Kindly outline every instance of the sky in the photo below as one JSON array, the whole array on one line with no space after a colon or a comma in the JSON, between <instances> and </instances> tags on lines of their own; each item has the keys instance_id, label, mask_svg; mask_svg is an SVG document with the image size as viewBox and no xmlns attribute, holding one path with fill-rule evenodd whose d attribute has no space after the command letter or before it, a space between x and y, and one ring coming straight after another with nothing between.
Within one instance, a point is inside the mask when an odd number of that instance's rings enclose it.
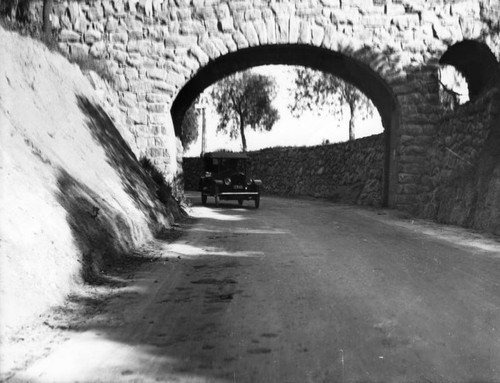
<instances>
[{"instance_id":1,"label":"sky","mask_svg":"<svg viewBox=\"0 0 500 383\"><path fill-rule=\"evenodd\" d=\"M276 99L272 102L279 112L280 118L270 132L256 132L249 128L245 130L247 141L247 150L251 151L269 147L282 146L309 146L318 145L328 139L330 143L348 141L348 120L341 121L338 117L330 115L319 115L314 112L305 112L298 119L292 116L287 106L293 99L293 94L290 88L293 86L293 67L282 65L269 65L252 68L256 72L274 77L277 85L277 92ZM207 152L222 149L237 151L241 150L241 139L231 140L227 134L216 132L218 117L212 107L206 109L207 133ZM359 138L383 132L380 116L376 112L374 117L365 121L358 121L356 128L356 138ZM198 157L201 152L201 131L198 140L191 144L184 155L188 157ZM201 130L201 116L199 124Z\"/></svg>"}]
</instances>

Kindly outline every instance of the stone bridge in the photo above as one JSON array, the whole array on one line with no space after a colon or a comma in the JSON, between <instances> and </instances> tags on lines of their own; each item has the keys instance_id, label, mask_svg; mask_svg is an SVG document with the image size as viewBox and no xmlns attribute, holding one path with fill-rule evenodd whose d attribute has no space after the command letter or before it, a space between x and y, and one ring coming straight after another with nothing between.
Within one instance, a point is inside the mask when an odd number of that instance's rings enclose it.
<instances>
[{"instance_id":1,"label":"stone bridge","mask_svg":"<svg viewBox=\"0 0 500 383\"><path fill-rule=\"evenodd\" d=\"M60 46L71 56L88 55L106 60L113 76L121 107L128 115L127 125L134 137L130 144L141 154L149 156L169 175L177 173L181 147L178 137L184 113L198 94L214 82L236 71L264 64L288 64L309 66L338 76L360 88L373 102L378 109L385 129L384 204L405 209L417 203L418 198L429 191L428 162L428 149L432 144L443 108L440 104L439 90L439 61L448 50L442 62L458 66L466 75L472 97L480 94L498 68L500 6L497 0L434 1L430 0L193 0L121 0L69 1L55 3L52 23L59 31Z\"/></svg>"}]
</instances>

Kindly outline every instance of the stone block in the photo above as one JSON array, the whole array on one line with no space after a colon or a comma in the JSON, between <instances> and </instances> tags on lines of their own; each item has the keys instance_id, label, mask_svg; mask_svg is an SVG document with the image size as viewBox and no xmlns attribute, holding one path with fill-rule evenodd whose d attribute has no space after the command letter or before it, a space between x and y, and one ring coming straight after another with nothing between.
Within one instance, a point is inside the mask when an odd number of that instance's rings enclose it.
<instances>
[{"instance_id":1,"label":"stone block","mask_svg":"<svg viewBox=\"0 0 500 383\"><path fill-rule=\"evenodd\" d=\"M214 59L220 56L220 52L217 47L213 42L211 38L209 38L205 37L204 39L203 37L199 43L200 48L207 54L210 59Z\"/></svg>"},{"instance_id":2,"label":"stone block","mask_svg":"<svg viewBox=\"0 0 500 383\"><path fill-rule=\"evenodd\" d=\"M244 20L247 21L253 21L262 19L262 14L261 10L256 8L251 8L253 9L246 10L244 13Z\"/></svg>"},{"instance_id":3,"label":"stone block","mask_svg":"<svg viewBox=\"0 0 500 383\"><path fill-rule=\"evenodd\" d=\"M259 37L256 32L252 22L251 21L247 21L241 25L241 32L245 38L247 45L252 46L258 46L259 44ZM240 47L237 40L235 39L237 45Z\"/></svg>"},{"instance_id":4,"label":"stone block","mask_svg":"<svg viewBox=\"0 0 500 383\"><path fill-rule=\"evenodd\" d=\"M257 33L260 44L266 44L268 43L267 30L266 24L264 20L256 20L253 22L256 33Z\"/></svg>"},{"instance_id":5,"label":"stone block","mask_svg":"<svg viewBox=\"0 0 500 383\"><path fill-rule=\"evenodd\" d=\"M420 175L424 173L426 169L425 170L425 165L424 165L420 163L404 163L400 165L401 172L404 173L416 175ZM420 157L419 159L414 159L415 162L416 160L421 161Z\"/></svg>"},{"instance_id":6,"label":"stone block","mask_svg":"<svg viewBox=\"0 0 500 383\"><path fill-rule=\"evenodd\" d=\"M388 2L385 6L384 8L385 14L392 16L397 15L404 15L406 12L405 8L403 4L397 4L390 2Z\"/></svg>"},{"instance_id":7,"label":"stone block","mask_svg":"<svg viewBox=\"0 0 500 383\"><path fill-rule=\"evenodd\" d=\"M135 93L129 92L123 92L120 99L121 104L129 108L136 108L137 106L137 96Z\"/></svg>"},{"instance_id":8,"label":"stone block","mask_svg":"<svg viewBox=\"0 0 500 383\"><path fill-rule=\"evenodd\" d=\"M302 20L300 23L299 34L298 42L301 43L305 44L309 44L311 41L311 30L310 23L306 21Z\"/></svg>"},{"instance_id":9,"label":"stone block","mask_svg":"<svg viewBox=\"0 0 500 383\"><path fill-rule=\"evenodd\" d=\"M85 31L88 24L87 19L86 21L85 17L78 18L74 24L72 24L69 18L65 15L61 15L60 19L60 23L63 29L67 29L69 30L73 29L75 32L79 32L81 33Z\"/></svg>"},{"instance_id":10,"label":"stone block","mask_svg":"<svg viewBox=\"0 0 500 383\"><path fill-rule=\"evenodd\" d=\"M403 195L414 195L418 193L418 187L414 184L405 184L401 185L401 184L397 186L397 193Z\"/></svg>"},{"instance_id":11,"label":"stone block","mask_svg":"<svg viewBox=\"0 0 500 383\"><path fill-rule=\"evenodd\" d=\"M153 80L158 80L165 81L167 77L166 71L164 69L156 68L149 68L147 71L147 77L152 79Z\"/></svg>"},{"instance_id":12,"label":"stone block","mask_svg":"<svg viewBox=\"0 0 500 383\"><path fill-rule=\"evenodd\" d=\"M89 52L89 46L85 44L79 43L70 43L69 46L69 50L70 56L74 58L83 57L87 56Z\"/></svg>"},{"instance_id":13,"label":"stone block","mask_svg":"<svg viewBox=\"0 0 500 383\"><path fill-rule=\"evenodd\" d=\"M184 56L181 61L182 64L190 74L198 70L200 66L200 64L197 59L192 58L189 56ZM225 53L227 53L227 47L224 43L225 50L226 49ZM221 41L223 44L222 40Z\"/></svg>"},{"instance_id":14,"label":"stone block","mask_svg":"<svg viewBox=\"0 0 500 383\"><path fill-rule=\"evenodd\" d=\"M179 8L181 9L177 9L176 15L177 15L178 20L182 21L183 20L188 20L192 18L191 10L188 8Z\"/></svg>"},{"instance_id":15,"label":"stone block","mask_svg":"<svg viewBox=\"0 0 500 383\"><path fill-rule=\"evenodd\" d=\"M153 88L157 90L159 90L165 92L166 95L170 95L174 93L175 91L175 86L165 81L154 81L153 84Z\"/></svg>"},{"instance_id":16,"label":"stone block","mask_svg":"<svg viewBox=\"0 0 500 383\"><path fill-rule=\"evenodd\" d=\"M451 31L447 28L442 25L439 21L432 23L433 32L438 39L444 41L452 41L453 39L453 35Z\"/></svg>"},{"instance_id":17,"label":"stone block","mask_svg":"<svg viewBox=\"0 0 500 383\"><path fill-rule=\"evenodd\" d=\"M202 35L206 31L205 27L201 21L197 20L185 20L180 23L180 33L183 34Z\"/></svg>"},{"instance_id":18,"label":"stone block","mask_svg":"<svg viewBox=\"0 0 500 383\"><path fill-rule=\"evenodd\" d=\"M118 50L112 50L110 53L112 59L121 64L125 64L127 60L128 56L126 53Z\"/></svg>"},{"instance_id":19,"label":"stone block","mask_svg":"<svg viewBox=\"0 0 500 383\"><path fill-rule=\"evenodd\" d=\"M127 51L130 53L139 53L144 56L149 54L151 52L152 42L149 40L129 40L128 44L127 45Z\"/></svg>"},{"instance_id":20,"label":"stone block","mask_svg":"<svg viewBox=\"0 0 500 383\"><path fill-rule=\"evenodd\" d=\"M127 55L126 63L129 65L136 67L136 68L143 67L145 61L143 57L140 53L129 53L131 54Z\"/></svg>"},{"instance_id":21,"label":"stone block","mask_svg":"<svg viewBox=\"0 0 500 383\"><path fill-rule=\"evenodd\" d=\"M138 95L141 94L146 94L152 90L152 84L150 81L140 80L132 80L134 81L129 81L129 91L134 93Z\"/></svg>"},{"instance_id":22,"label":"stone block","mask_svg":"<svg viewBox=\"0 0 500 383\"><path fill-rule=\"evenodd\" d=\"M164 93L155 93L151 92L146 94L146 101L147 101L151 103L163 103L165 104L169 102L170 98L170 96ZM163 90L167 89L172 92L174 91L174 88L165 83L165 84L162 85Z\"/></svg>"},{"instance_id":23,"label":"stone block","mask_svg":"<svg viewBox=\"0 0 500 383\"><path fill-rule=\"evenodd\" d=\"M104 17L104 12L103 8L96 3L95 5L88 9L87 13L87 17L91 22L95 22L103 19Z\"/></svg>"},{"instance_id":24,"label":"stone block","mask_svg":"<svg viewBox=\"0 0 500 383\"><path fill-rule=\"evenodd\" d=\"M128 118L135 124L146 124L148 120L148 117L147 112L139 108L130 108L128 111Z\"/></svg>"},{"instance_id":25,"label":"stone block","mask_svg":"<svg viewBox=\"0 0 500 383\"><path fill-rule=\"evenodd\" d=\"M109 17L109 16L114 14L115 10L111 1L109 0L105 0L101 2L102 7L104 12L104 16Z\"/></svg>"},{"instance_id":26,"label":"stone block","mask_svg":"<svg viewBox=\"0 0 500 383\"><path fill-rule=\"evenodd\" d=\"M110 41L113 43L120 43L127 44L128 40L128 33L126 32L115 32L109 34Z\"/></svg>"},{"instance_id":27,"label":"stone block","mask_svg":"<svg viewBox=\"0 0 500 383\"><path fill-rule=\"evenodd\" d=\"M309 4L304 4L304 6L300 6L300 3L296 5L297 9L296 7L295 15L299 17L303 20L310 20L322 14L322 8L317 6L312 6Z\"/></svg>"},{"instance_id":28,"label":"stone block","mask_svg":"<svg viewBox=\"0 0 500 383\"><path fill-rule=\"evenodd\" d=\"M416 195L406 194L397 194L395 197L395 203L397 208L409 211L415 206L417 200L417 196Z\"/></svg>"},{"instance_id":29,"label":"stone block","mask_svg":"<svg viewBox=\"0 0 500 383\"><path fill-rule=\"evenodd\" d=\"M88 30L84 33L84 39L87 44L91 44L96 42L102 39L102 35L99 31L92 29Z\"/></svg>"},{"instance_id":30,"label":"stone block","mask_svg":"<svg viewBox=\"0 0 500 383\"><path fill-rule=\"evenodd\" d=\"M122 91L126 91L129 89L129 85L124 75L122 74L114 76L114 83L117 89Z\"/></svg>"},{"instance_id":31,"label":"stone block","mask_svg":"<svg viewBox=\"0 0 500 383\"><path fill-rule=\"evenodd\" d=\"M246 0L231 0L228 4L232 14L245 11L250 10L253 8L253 4L250 2Z\"/></svg>"},{"instance_id":32,"label":"stone block","mask_svg":"<svg viewBox=\"0 0 500 383\"><path fill-rule=\"evenodd\" d=\"M271 4L271 8L276 18L287 18L291 17L294 13L294 7L293 3L287 2L274 2Z\"/></svg>"},{"instance_id":33,"label":"stone block","mask_svg":"<svg viewBox=\"0 0 500 383\"><path fill-rule=\"evenodd\" d=\"M267 35L268 43L272 44L277 42L277 27L276 23L274 19L265 19Z\"/></svg>"},{"instance_id":34,"label":"stone block","mask_svg":"<svg viewBox=\"0 0 500 383\"><path fill-rule=\"evenodd\" d=\"M340 8L341 4L340 0L320 0L320 3L324 6L334 8Z\"/></svg>"},{"instance_id":35,"label":"stone block","mask_svg":"<svg viewBox=\"0 0 500 383\"><path fill-rule=\"evenodd\" d=\"M217 19L217 16L214 7L208 6L203 6L205 7L196 8L193 12L193 19L209 20L210 19Z\"/></svg>"},{"instance_id":36,"label":"stone block","mask_svg":"<svg viewBox=\"0 0 500 383\"><path fill-rule=\"evenodd\" d=\"M70 22L74 24L78 19L82 17L82 12L80 6L78 2L70 2L67 6L66 10L69 18Z\"/></svg>"},{"instance_id":37,"label":"stone block","mask_svg":"<svg viewBox=\"0 0 500 383\"><path fill-rule=\"evenodd\" d=\"M106 46L104 42L105 41L99 41L91 45L89 53L94 57L97 58L102 58L106 52Z\"/></svg>"},{"instance_id":38,"label":"stone block","mask_svg":"<svg viewBox=\"0 0 500 383\"><path fill-rule=\"evenodd\" d=\"M314 24L311 28L311 41L314 46L321 46L324 36L324 28L320 26Z\"/></svg>"},{"instance_id":39,"label":"stone block","mask_svg":"<svg viewBox=\"0 0 500 383\"><path fill-rule=\"evenodd\" d=\"M221 4L217 4L214 8L215 13L217 18L220 19L230 18L230 12L229 7L227 3L223 3Z\"/></svg>"},{"instance_id":40,"label":"stone block","mask_svg":"<svg viewBox=\"0 0 500 383\"><path fill-rule=\"evenodd\" d=\"M165 113L148 113L147 115L148 119L148 123L154 125L163 125L166 123L167 117Z\"/></svg>"},{"instance_id":41,"label":"stone block","mask_svg":"<svg viewBox=\"0 0 500 383\"><path fill-rule=\"evenodd\" d=\"M451 16L471 17L478 18L480 15L481 7L480 2L476 1L465 1L461 2L458 2L451 4Z\"/></svg>"},{"instance_id":42,"label":"stone block","mask_svg":"<svg viewBox=\"0 0 500 383\"><path fill-rule=\"evenodd\" d=\"M208 63L209 59L209 57L202 48L201 49L198 45L194 45L189 51L189 53L198 60L198 61L202 66Z\"/></svg>"},{"instance_id":43,"label":"stone block","mask_svg":"<svg viewBox=\"0 0 500 383\"><path fill-rule=\"evenodd\" d=\"M324 37L322 41L321 46L326 47L324 48L330 49L333 47L334 51L337 44L337 31L335 26L331 25L326 27L324 33Z\"/></svg>"},{"instance_id":44,"label":"stone block","mask_svg":"<svg viewBox=\"0 0 500 383\"><path fill-rule=\"evenodd\" d=\"M111 16L107 18L105 25L105 30L108 32L115 32L119 27L119 23L117 19Z\"/></svg>"},{"instance_id":45,"label":"stone block","mask_svg":"<svg viewBox=\"0 0 500 383\"><path fill-rule=\"evenodd\" d=\"M285 44L289 43L289 25L290 17L280 16L276 18L276 42Z\"/></svg>"},{"instance_id":46,"label":"stone block","mask_svg":"<svg viewBox=\"0 0 500 383\"><path fill-rule=\"evenodd\" d=\"M142 27L138 27L140 28L129 29L128 32L129 40L141 40L145 37L145 33Z\"/></svg>"},{"instance_id":47,"label":"stone block","mask_svg":"<svg viewBox=\"0 0 500 383\"><path fill-rule=\"evenodd\" d=\"M60 32L59 37L59 41L64 42L79 42L81 38L80 34L68 29L64 29Z\"/></svg>"},{"instance_id":48,"label":"stone block","mask_svg":"<svg viewBox=\"0 0 500 383\"><path fill-rule=\"evenodd\" d=\"M299 18L297 17L291 17L289 21L289 38L288 42L293 44L298 42L299 38L299 33L301 22Z\"/></svg>"},{"instance_id":49,"label":"stone block","mask_svg":"<svg viewBox=\"0 0 500 383\"><path fill-rule=\"evenodd\" d=\"M170 35L164 40L166 49L167 48L172 48L176 49L183 48L189 48L197 44L197 36L187 35Z\"/></svg>"},{"instance_id":50,"label":"stone block","mask_svg":"<svg viewBox=\"0 0 500 383\"><path fill-rule=\"evenodd\" d=\"M392 23L401 30L403 30L411 28L416 28L420 26L420 18L418 14L405 14L403 15L397 15L392 17Z\"/></svg>"},{"instance_id":51,"label":"stone block","mask_svg":"<svg viewBox=\"0 0 500 383\"><path fill-rule=\"evenodd\" d=\"M360 22L365 26L369 28L387 28L390 22L390 18L385 15L381 14L369 14L371 15L366 15L362 16Z\"/></svg>"},{"instance_id":52,"label":"stone block","mask_svg":"<svg viewBox=\"0 0 500 383\"><path fill-rule=\"evenodd\" d=\"M167 72L166 78L166 82L176 87L184 85L185 81L185 77L183 75L173 72Z\"/></svg>"},{"instance_id":53,"label":"stone block","mask_svg":"<svg viewBox=\"0 0 500 383\"><path fill-rule=\"evenodd\" d=\"M158 113L163 113L167 112L167 108L165 103L150 103L147 105L147 109L149 112Z\"/></svg>"},{"instance_id":54,"label":"stone block","mask_svg":"<svg viewBox=\"0 0 500 383\"><path fill-rule=\"evenodd\" d=\"M218 30L225 33L234 31L234 25L233 18L229 16L219 20L218 23Z\"/></svg>"},{"instance_id":55,"label":"stone block","mask_svg":"<svg viewBox=\"0 0 500 383\"><path fill-rule=\"evenodd\" d=\"M427 147L425 147L413 144L414 145L405 145L400 148L400 153L403 155L407 155L411 156L416 155L422 155L426 154L427 150Z\"/></svg>"},{"instance_id":56,"label":"stone block","mask_svg":"<svg viewBox=\"0 0 500 383\"><path fill-rule=\"evenodd\" d=\"M232 37L238 49L246 48L250 45L249 44L245 37L245 36L242 32L238 31L235 31L232 35Z\"/></svg>"}]
</instances>

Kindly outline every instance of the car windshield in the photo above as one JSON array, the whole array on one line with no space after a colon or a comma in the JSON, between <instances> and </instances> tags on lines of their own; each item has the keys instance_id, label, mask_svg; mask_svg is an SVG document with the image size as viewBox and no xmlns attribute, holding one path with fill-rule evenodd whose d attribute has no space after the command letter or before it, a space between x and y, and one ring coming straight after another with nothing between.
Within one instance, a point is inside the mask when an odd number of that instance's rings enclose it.
<instances>
[{"instance_id":1,"label":"car windshield","mask_svg":"<svg viewBox=\"0 0 500 383\"><path fill-rule=\"evenodd\" d=\"M217 173L223 175L228 175L236 173L245 173L245 159L229 158L211 158L206 160L205 166L205 170L210 172Z\"/></svg>"}]
</instances>

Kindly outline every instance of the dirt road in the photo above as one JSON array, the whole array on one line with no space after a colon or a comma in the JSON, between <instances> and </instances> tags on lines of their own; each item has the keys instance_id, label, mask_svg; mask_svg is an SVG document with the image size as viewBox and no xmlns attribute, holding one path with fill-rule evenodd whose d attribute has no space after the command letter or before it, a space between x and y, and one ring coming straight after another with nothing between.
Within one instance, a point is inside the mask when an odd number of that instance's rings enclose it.
<instances>
[{"instance_id":1,"label":"dirt road","mask_svg":"<svg viewBox=\"0 0 500 383\"><path fill-rule=\"evenodd\" d=\"M64 340L51 347L45 356L17 374L8 381L55 382L372 382L500 382L500 245L463 231L393 217L393 213L347 207L321 201L268 198L263 198L260 209L240 208L234 203L203 207L194 199L193 215L197 217L180 225L181 237L172 243L160 243L150 250L158 258L135 269L117 270L112 297L92 316L64 331Z\"/></svg>"}]
</instances>

